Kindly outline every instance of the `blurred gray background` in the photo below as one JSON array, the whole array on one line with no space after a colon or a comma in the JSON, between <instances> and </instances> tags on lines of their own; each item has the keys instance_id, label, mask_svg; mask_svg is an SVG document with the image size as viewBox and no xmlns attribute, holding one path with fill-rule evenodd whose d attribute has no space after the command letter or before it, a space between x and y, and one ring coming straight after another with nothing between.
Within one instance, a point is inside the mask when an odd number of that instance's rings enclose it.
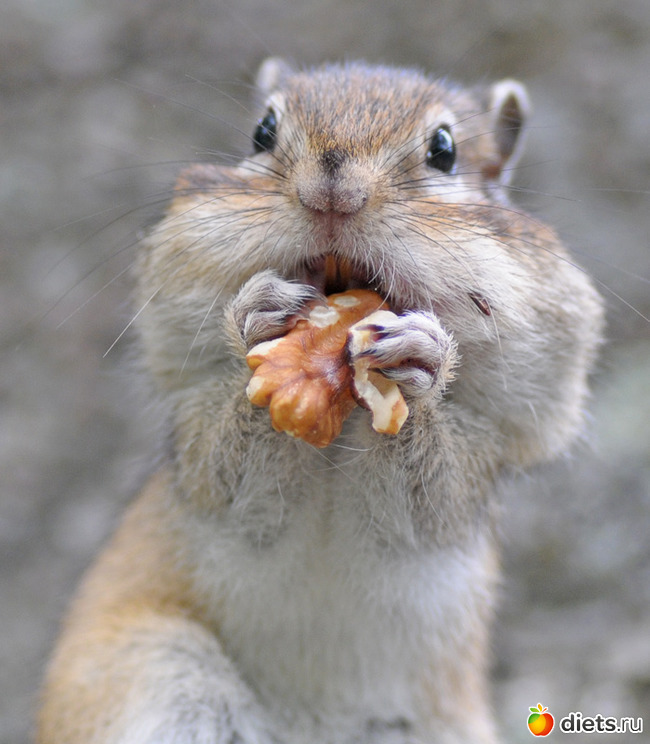
<instances>
[{"instance_id":1,"label":"blurred gray background","mask_svg":"<svg viewBox=\"0 0 650 744\"><path fill-rule=\"evenodd\" d=\"M248 149L255 115L248 106L249 86L257 64L268 54L282 54L302 64L343 57L417 65L469 84L513 75L528 84L534 104L527 154L515 181L518 203L554 223L602 289L609 308L608 343L594 381L593 420L585 439L565 462L538 470L508 485L503 496L504 576L501 607L494 635L494 707L507 742L531 741L525 725L529 707L542 702L557 719L576 709L586 715L643 716L650 731L650 327L650 250L650 3L645 0L375 0L303 0L1 0L0 27L0 744L26 744L39 680L61 616L77 580L148 470L156 451L155 421L131 379L129 333L104 355L130 318L128 270L133 240L160 213L175 171L185 162ZM649 741L648 733L615 741Z\"/></svg>"}]
</instances>

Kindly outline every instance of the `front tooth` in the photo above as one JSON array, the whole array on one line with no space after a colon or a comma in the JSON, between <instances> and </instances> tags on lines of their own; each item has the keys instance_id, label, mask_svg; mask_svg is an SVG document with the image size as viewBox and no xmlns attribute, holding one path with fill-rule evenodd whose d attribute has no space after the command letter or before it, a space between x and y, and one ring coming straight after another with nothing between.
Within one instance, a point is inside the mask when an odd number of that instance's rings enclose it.
<instances>
[{"instance_id":1,"label":"front tooth","mask_svg":"<svg viewBox=\"0 0 650 744\"><path fill-rule=\"evenodd\" d=\"M338 263L338 270L341 282L345 287L349 287L352 279L352 266L350 261L345 258L341 258Z\"/></svg>"},{"instance_id":2,"label":"front tooth","mask_svg":"<svg viewBox=\"0 0 650 744\"><path fill-rule=\"evenodd\" d=\"M337 281L338 269L337 261L335 257L330 254L325 257L325 266L324 270L325 274L325 287L335 285Z\"/></svg>"}]
</instances>

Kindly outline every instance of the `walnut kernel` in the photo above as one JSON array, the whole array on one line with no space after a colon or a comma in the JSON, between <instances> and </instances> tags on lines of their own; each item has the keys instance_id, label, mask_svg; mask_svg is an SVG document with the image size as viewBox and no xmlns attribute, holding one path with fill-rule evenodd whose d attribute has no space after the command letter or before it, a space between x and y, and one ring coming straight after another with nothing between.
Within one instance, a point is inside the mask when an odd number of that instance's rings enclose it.
<instances>
[{"instance_id":1,"label":"walnut kernel","mask_svg":"<svg viewBox=\"0 0 650 744\"><path fill-rule=\"evenodd\" d=\"M369 290L350 290L329 296L325 301L313 303L307 317L300 320L285 336L258 344L247 354L247 363L254 373L247 388L248 399L255 405L269 406L272 425L278 431L284 431L317 447L326 447L340 434L344 422L358 403L372 411L374 428L381 433L397 433L405 420L408 410L397 385L370 368L371 360L365 356L352 363L350 353L357 354L372 342L371 330L365 329L369 317L385 303L378 294Z\"/></svg>"}]
</instances>

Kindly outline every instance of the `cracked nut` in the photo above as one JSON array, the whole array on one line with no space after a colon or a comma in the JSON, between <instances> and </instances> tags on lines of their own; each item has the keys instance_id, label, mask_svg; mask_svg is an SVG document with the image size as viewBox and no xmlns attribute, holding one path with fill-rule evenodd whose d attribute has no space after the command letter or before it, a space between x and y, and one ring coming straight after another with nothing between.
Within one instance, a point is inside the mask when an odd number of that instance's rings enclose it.
<instances>
[{"instance_id":1,"label":"cracked nut","mask_svg":"<svg viewBox=\"0 0 650 744\"><path fill-rule=\"evenodd\" d=\"M376 292L358 289L332 295L324 301L312 303L308 316L298 321L295 327L284 336L258 344L248 352L247 364L254 372L247 388L248 399L255 405L268 406L273 427L318 447L328 446L340 433L344 422L357 404L369 409L373 417L373 428L380 433L397 434L409 413L398 386L371 368L372 358L360 354L372 344L372 324L380 322L380 316L390 311L378 309L385 303Z\"/></svg>"}]
</instances>

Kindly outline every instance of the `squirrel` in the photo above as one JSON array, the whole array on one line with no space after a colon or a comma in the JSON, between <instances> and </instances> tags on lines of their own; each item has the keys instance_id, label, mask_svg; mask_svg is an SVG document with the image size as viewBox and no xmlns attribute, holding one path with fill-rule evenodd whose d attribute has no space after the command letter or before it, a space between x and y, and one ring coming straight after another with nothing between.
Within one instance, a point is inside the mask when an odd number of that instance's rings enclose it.
<instances>
[{"instance_id":1,"label":"squirrel","mask_svg":"<svg viewBox=\"0 0 650 744\"><path fill-rule=\"evenodd\" d=\"M572 260L553 230L508 201L508 183L521 151L530 106L524 85L508 79L486 87L467 88L408 69L351 62L300 70L275 57L263 63L256 79L263 99L249 154L236 165L197 164L180 173L168 211L138 246L135 271L136 320L142 357L166 411L167 455L80 586L48 668L38 720L37 744L493 744L500 741L489 697L489 636L499 578L498 483L505 474L558 457L582 431L588 381L602 336L603 302L585 272ZM398 435L373 432L366 411L357 406L332 444L322 450L272 429L266 410L252 406L244 393L250 376L244 357L254 344L284 335L312 299L358 287L377 291L395 312L368 349L376 369L399 385L410 411ZM325 261L351 268L333 280L324 269Z\"/></svg>"}]
</instances>

